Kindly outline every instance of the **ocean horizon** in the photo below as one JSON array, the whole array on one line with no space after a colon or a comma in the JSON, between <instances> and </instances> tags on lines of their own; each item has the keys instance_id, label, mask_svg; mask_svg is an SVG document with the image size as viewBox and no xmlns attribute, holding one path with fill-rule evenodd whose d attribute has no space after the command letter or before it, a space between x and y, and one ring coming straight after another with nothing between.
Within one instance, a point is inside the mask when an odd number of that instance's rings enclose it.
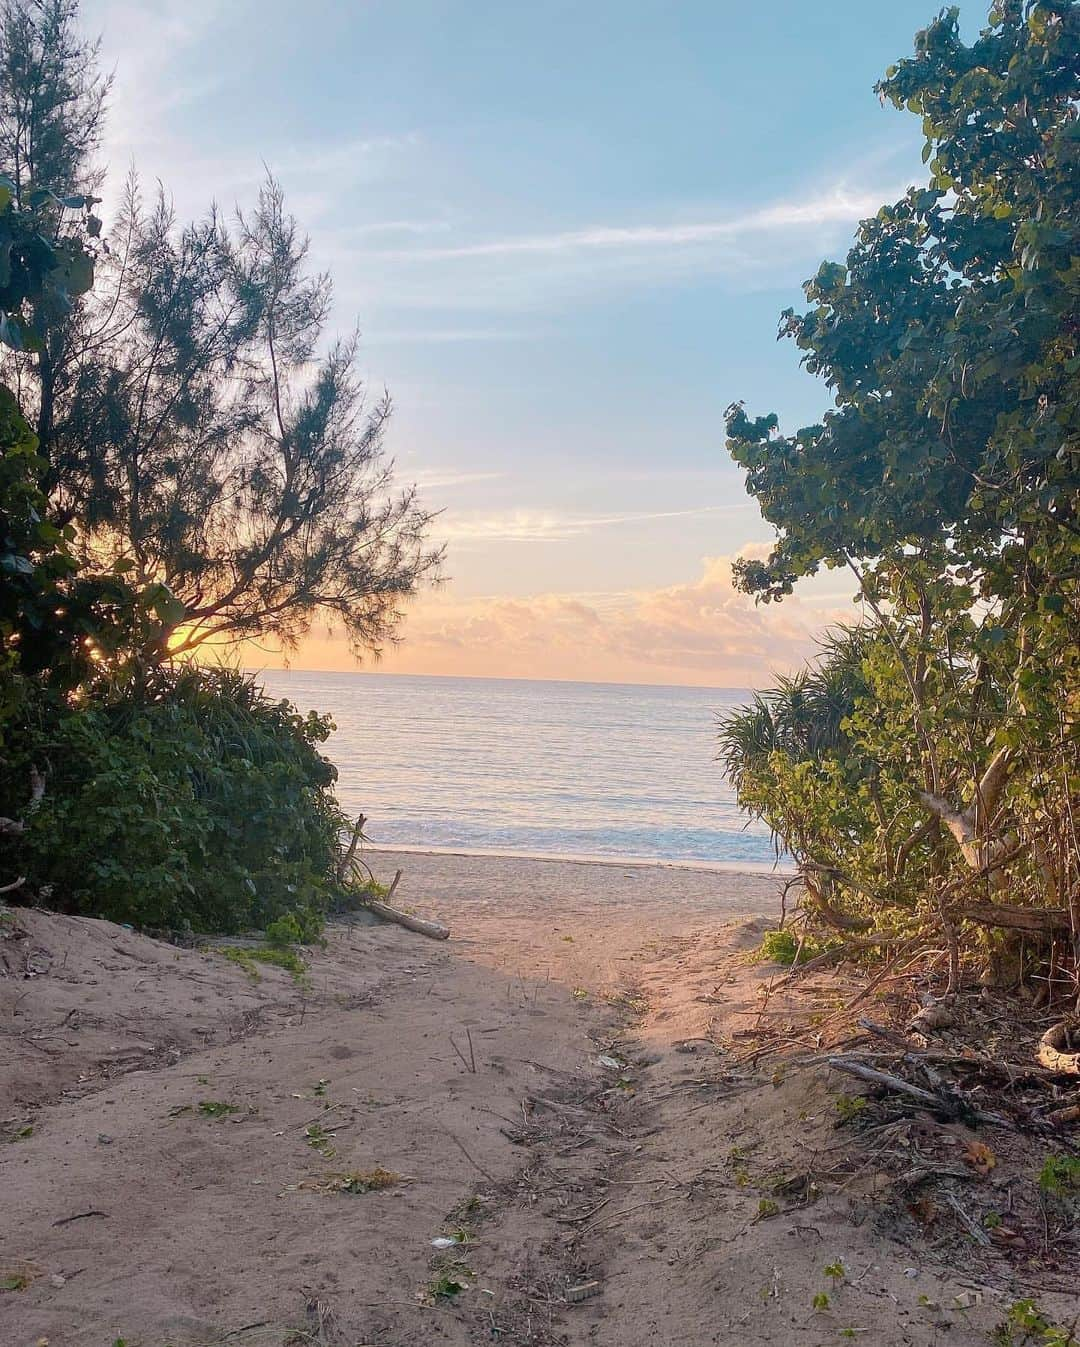
<instances>
[{"instance_id":1,"label":"ocean horizon","mask_svg":"<svg viewBox=\"0 0 1080 1347\"><path fill-rule=\"evenodd\" d=\"M655 685L296 670L252 671L269 694L330 715L337 728L324 750L338 768L338 798L347 813L367 816L366 832L376 848L690 865L771 870L777 859L766 827L746 820L716 758L715 715L747 700L749 690Z\"/></svg>"}]
</instances>

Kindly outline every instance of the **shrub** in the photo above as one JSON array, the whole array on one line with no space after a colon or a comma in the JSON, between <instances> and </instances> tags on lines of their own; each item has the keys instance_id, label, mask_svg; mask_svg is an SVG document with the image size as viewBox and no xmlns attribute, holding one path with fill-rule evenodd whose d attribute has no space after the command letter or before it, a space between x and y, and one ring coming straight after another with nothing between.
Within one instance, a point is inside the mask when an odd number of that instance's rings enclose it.
<instances>
[{"instance_id":1,"label":"shrub","mask_svg":"<svg viewBox=\"0 0 1080 1347\"><path fill-rule=\"evenodd\" d=\"M102 687L75 707L40 696L8 739L9 770L0 786L0 813L20 813L32 767L45 774L46 792L20 835L0 840L2 872L19 874L56 909L147 927L225 932L270 926L281 941L314 938L338 887L336 874L343 817L331 792L337 771L317 750L333 728L325 717L300 715L289 703L268 698L250 679L232 670L156 669L138 689Z\"/></svg>"},{"instance_id":2,"label":"shrub","mask_svg":"<svg viewBox=\"0 0 1080 1347\"><path fill-rule=\"evenodd\" d=\"M801 958L798 941L791 930L769 930L763 936L759 950L760 958L786 966L794 965L797 957Z\"/></svg>"}]
</instances>

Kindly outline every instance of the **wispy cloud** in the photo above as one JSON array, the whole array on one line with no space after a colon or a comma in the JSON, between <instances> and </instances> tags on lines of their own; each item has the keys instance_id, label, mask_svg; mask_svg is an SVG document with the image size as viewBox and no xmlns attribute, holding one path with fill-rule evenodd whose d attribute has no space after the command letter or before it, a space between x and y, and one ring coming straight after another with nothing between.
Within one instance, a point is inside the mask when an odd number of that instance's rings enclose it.
<instances>
[{"instance_id":1,"label":"wispy cloud","mask_svg":"<svg viewBox=\"0 0 1080 1347\"><path fill-rule=\"evenodd\" d=\"M404 469L402 475L410 478L420 487L426 490L435 489L442 489L473 485L480 482L486 482L503 479L504 474L500 472L474 471L452 471L435 469L425 470L421 469L410 473L408 469Z\"/></svg>"},{"instance_id":2,"label":"wispy cloud","mask_svg":"<svg viewBox=\"0 0 1080 1347\"><path fill-rule=\"evenodd\" d=\"M530 315L590 296L627 293L689 277L719 277L743 291L760 284L797 284L817 256L840 241L846 228L874 210L890 192L880 184L897 174L894 162L848 162L840 176L821 168L788 197L750 209L740 208L737 196L711 204L644 200L633 218L582 222L568 213L543 233L529 228L529 202L510 203L498 226L477 218L472 197L444 187L446 161L462 151L461 145L401 126L400 133L368 136L336 123L318 140L265 143L257 119L223 143L202 121L231 76L226 51L258 13L253 0L85 0L88 25L105 34L104 57L119 70L105 154L113 169L106 195L112 195L126 166L133 158L149 182L160 176L183 214L198 214L213 198L224 207L251 202L267 164L282 180L291 206L312 234L314 260L337 277L340 310L346 322L358 311L369 321L371 346L506 343L523 335L505 315ZM416 314L444 316L431 324L415 320Z\"/></svg>"},{"instance_id":3,"label":"wispy cloud","mask_svg":"<svg viewBox=\"0 0 1080 1347\"><path fill-rule=\"evenodd\" d=\"M853 193L841 188L804 201L782 202L763 209L713 220L655 225L604 226L534 235L516 236L443 247L385 251L384 255L399 258L438 260L541 254L562 254L595 251L684 247L724 241L762 230L785 230L850 222L875 211L881 203L881 193Z\"/></svg>"},{"instance_id":4,"label":"wispy cloud","mask_svg":"<svg viewBox=\"0 0 1080 1347\"><path fill-rule=\"evenodd\" d=\"M577 515L567 513L526 510L515 510L501 513L443 517L438 530L444 538L455 543L526 542L560 542L589 535L601 529L665 520L734 513L755 508L748 502L729 505L712 505L680 510Z\"/></svg>"}]
</instances>

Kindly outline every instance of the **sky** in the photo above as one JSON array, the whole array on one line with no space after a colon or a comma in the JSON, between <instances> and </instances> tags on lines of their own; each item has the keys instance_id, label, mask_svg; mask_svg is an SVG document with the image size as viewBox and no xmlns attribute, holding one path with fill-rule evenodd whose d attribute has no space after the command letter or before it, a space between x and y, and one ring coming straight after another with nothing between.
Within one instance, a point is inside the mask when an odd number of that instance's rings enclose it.
<instances>
[{"instance_id":1,"label":"sky","mask_svg":"<svg viewBox=\"0 0 1080 1347\"><path fill-rule=\"evenodd\" d=\"M400 647L385 654L380 671L748 687L803 661L822 625L854 614L849 586L838 573L819 577L783 604L758 607L731 588L731 558L765 553L770 533L724 449L724 407L743 399L752 413L778 412L786 429L820 420L829 391L799 369L796 348L775 341L779 312L802 302L801 284L825 257L843 256L857 221L921 177L919 119L880 106L872 85L939 8L932 0L765 0L752 6L721 0L322 0L85 0L84 18L117 78L104 157L116 182L133 162L146 183L161 179L184 216L250 203L269 167L311 239L312 261L335 277L334 325L362 331L361 370L373 388L389 387L396 409L387 444L401 480L418 483L448 548L445 584L412 603ZM299 668L354 668L342 640L319 629L290 660ZM250 650L247 664L277 666L276 651Z\"/></svg>"}]
</instances>

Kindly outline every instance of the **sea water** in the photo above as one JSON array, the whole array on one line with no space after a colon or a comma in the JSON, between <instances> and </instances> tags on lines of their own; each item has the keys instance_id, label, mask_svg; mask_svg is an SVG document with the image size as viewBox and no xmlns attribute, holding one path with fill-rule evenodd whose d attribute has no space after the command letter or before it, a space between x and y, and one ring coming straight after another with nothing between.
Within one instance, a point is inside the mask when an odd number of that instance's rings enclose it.
<instances>
[{"instance_id":1,"label":"sea water","mask_svg":"<svg viewBox=\"0 0 1080 1347\"><path fill-rule=\"evenodd\" d=\"M406 848L605 858L631 858L753 867L773 865L775 852L765 827L747 822L716 758L716 715L748 697L740 690L289 670L261 672L258 677L270 694L331 715L337 727L325 750L339 770L338 797L347 812L368 816L367 833L376 845Z\"/></svg>"}]
</instances>

